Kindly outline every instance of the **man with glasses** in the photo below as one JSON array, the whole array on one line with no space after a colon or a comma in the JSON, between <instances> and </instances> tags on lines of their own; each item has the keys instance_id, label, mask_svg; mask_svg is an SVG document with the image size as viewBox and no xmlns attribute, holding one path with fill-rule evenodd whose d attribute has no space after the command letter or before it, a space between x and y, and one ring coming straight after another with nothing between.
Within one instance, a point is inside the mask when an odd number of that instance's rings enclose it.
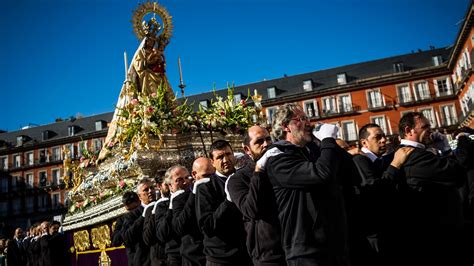
<instances>
[{"instance_id":1,"label":"man with glasses","mask_svg":"<svg viewBox=\"0 0 474 266\"><path fill-rule=\"evenodd\" d=\"M141 203L138 207L126 214L125 218L123 236L124 242L126 246L136 250L133 258L127 258L132 261L132 265L151 265L151 261L156 259L157 254L150 254L150 246L145 244L143 237L144 225L145 217L150 215L155 203L156 194L155 194L153 182L149 178L144 178L137 184L137 193Z\"/></svg>"},{"instance_id":2,"label":"man with glasses","mask_svg":"<svg viewBox=\"0 0 474 266\"><path fill-rule=\"evenodd\" d=\"M301 106L291 103L279 107L273 117L272 133L277 142L273 144L265 154L257 163L257 170L266 172L272 185L279 212L279 219L282 229L282 243L288 265L348 265L347 224L342 192L342 188L338 182L341 163L340 149L335 141L337 126L330 124L323 124L315 135L321 142L319 149L313 140L312 127Z\"/></svg>"},{"instance_id":3,"label":"man with glasses","mask_svg":"<svg viewBox=\"0 0 474 266\"><path fill-rule=\"evenodd\" d=\"M188 170L183 165L174 165L165 171L165 182L169 184L171 193L168 208L162 218L156 221L157 235L158 240L162 243L166 243L165 249L165 253L167 257L167 263L169 266L182 265L182 258L180 253L181 241L181 237L176 234L172 228L173 210L173 205L180 205L185 203L190 192L189 188L189 184L187 180L189 176Z\"/></svg>"},{"instance_id":4,"label":"man with glasses","mask_svg":"<svg viewBox=\"0 0 474 266\"><path fill-rule=\"evenodd\" d=\"M206 255L207 265L252 265L245 247L245 232L241 214L235 205L226 199L225 186L226 179L235 172L235 157L229 142L222 140L218 140L212 143L210 151L211 162L216 170L215 174L206 179L196 187L196 214L199 226L204 235L204 252Z\"/></svg>"}]
</instances>

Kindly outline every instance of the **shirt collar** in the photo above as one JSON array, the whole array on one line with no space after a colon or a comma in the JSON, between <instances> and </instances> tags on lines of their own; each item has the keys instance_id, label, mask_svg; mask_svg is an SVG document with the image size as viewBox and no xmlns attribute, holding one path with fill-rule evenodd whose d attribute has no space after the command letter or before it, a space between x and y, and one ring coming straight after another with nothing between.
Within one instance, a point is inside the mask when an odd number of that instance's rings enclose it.
<instances>
[{"instance_id":1,"label":"shirt collar","mask_svg":"<svg viewBox=\"0 0 474 266\"><path fill-rule=\"evenodd\" d=\"M369 159L373 162L380 157L378 157L378 156L373 153L373 152L368 149L364 147L360 149L362 150L361 151L365 153Z\"/></svg>"},{"instance_id":2,"label":"shirt collar","mask_svg":"<svg viewBox=\"0 0 474 266\"><path fill-rule=\"evenodd\" d=\"M217 171L215 171L215 175L216 175L223 178L228 179L226 178L228 177L223 174Z\"/></svg>"},{"instance_id":3,"label":"shirt collar","mask_svg":"<svg viewBox=\"0 0 474 266\"><path fill-rule=\"evenodd\" d=\"M400 143L402 145L409 146L417 148L425 149L425 145L422 144L418 142L412 141L406 139L402 139Z\"/></svg>"}]
</instances>

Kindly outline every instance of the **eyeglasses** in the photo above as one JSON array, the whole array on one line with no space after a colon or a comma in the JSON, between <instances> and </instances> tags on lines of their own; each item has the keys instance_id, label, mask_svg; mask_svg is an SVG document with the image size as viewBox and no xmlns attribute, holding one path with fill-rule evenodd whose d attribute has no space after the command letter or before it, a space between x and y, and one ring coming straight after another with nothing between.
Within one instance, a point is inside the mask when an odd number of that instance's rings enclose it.
<instances>
[{"instance_id":1,"label":"eyeglasses","mask_svg":"<svg viewBox=\"0 0 474 266\"><path fill-rule=\"evenodd\" d=\"M306 116L298 116L300 117L291 118L291 120L303 122L307 122L310 121L310 118Z\"/></svg>"}]
</instances>

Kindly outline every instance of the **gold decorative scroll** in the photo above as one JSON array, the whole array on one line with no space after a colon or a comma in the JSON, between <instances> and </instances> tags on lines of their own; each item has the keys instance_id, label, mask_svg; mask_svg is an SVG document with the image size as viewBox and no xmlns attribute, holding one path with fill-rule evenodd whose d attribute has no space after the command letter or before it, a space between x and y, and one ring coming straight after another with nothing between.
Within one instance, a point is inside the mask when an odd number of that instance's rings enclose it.
<instances>
[{"instance_id":1,"label":"gold decorative scroll","mask_svg":"<svg viewBox=\"0 0 474 266\"><path fill-rule=\"evenodd\" d=\"M78 251L82 251L86 250L90 248L89 234L87 230L81 230L83 231L78 231L73 234L74 244L75 250Z\"/></svg>"},{"instance_id":2,"label":"gold decorative scroll","mask_svg":"<svg viewBox=\"0 0 474 266\"><path fill-rule=\"evenodd\" d=\"M108 226L109 225L103 225L99 227L97 227L92 229L91 232L92 243L95 248L104 249L111 244L110 235L110 230Z\"/></svg>"}]
</instances>

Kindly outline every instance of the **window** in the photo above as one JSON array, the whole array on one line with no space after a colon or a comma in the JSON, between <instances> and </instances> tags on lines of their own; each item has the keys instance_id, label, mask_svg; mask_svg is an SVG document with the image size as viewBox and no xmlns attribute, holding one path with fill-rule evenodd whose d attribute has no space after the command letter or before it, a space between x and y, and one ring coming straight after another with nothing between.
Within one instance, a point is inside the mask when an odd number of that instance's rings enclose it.
<instances>
[{"instance_id":1,"label":"window","mask_svg":"<svg viewBox=\"0 0 474 266\"><path fill-rule=\"evenodd\" d=\"M209 102L208 100L201 100L199 103L200 106L205 109L208 108Z\"/></svg>"},{"instance_id":2,"label":"window","mask_svg":"<svg viewBox=\"0 0 474 266\"><path fill-rule=\"evenodd\" d=\"M47 173L46 171L42 171L38 173L39 177L39 186L46 186L47 184Z\"/></svg>"},{"instance_id":3,"label":"window","mask_svg":"<svg viewBox=\"0 0 474 266\"><path fill-rule=\"evenodd\" d=\"M26 153L26 164L30 166L33 165L34 165L34 154L33 152L30 152Z\"/></svg>"},{"instance_id":4,"label":"window","mask_svg":"<svg viewBox=\"0 0 474 266\"><path fill-rule=\"evenodd\" d=\"M471 83L466 93L465 93L460 101L460 102L464 115L466 115L474 105L473 106L474 98L474 83Z\"/></svg>"},{"instance_id":5,"label":"window","mask_svg":"<svg viewBox=\"0 0 474 266\"><path fill-rule=\"evenodd\" d=\"M410 88L408 84L405 84L397 86L398 96L399 94L399 99L400 103L407 103L412 101Z\"/></svg>"},{"instance_id":6,"label":"window","mask_svg":"<svg viewBox=\"0 0 474 266\"><path fill-rule=\"evenodd\" d=\"M235 94L233 95L234 103L238 104L240 103L242 99L242 94L240 93Z\"/></svg>"},{"instance_id":7,"label":"window","mask_svg":"<svg viewBox=\"0 0 474 266\"><path fill-rule=\"evenodd\" d=\"M442 123L443 126L449 126L453 125L457 123L457 118L455 110L454 105L446 105L440 107L441 111Z\"/></svg>"},{"instance_id":8,"label":"window","mask_svg":"<svg viewBox=\"0 0 474 266\"><path fill-rule=\"evenodd\" d=\"M313 85L312 80L307 80L303 81L303 90L306 91L312 91L313 87Z\"/></svg>"},{"instance_id":9,"label":"window","mask_svg":"<svg viewBox=\"0 0 474 266\"><path fill-rule=\"evenodd\" d=\"M376 116L371 118L372 122L380 126L380 127L386 135L387 133L387 127L386 123L385 118L384 116Z\"/></svg>"},{"instance_id":10,"label":"window","mask_svg":"<svg viewBox=\"0 0 474 266\"><path fill-rule=\"evenodd\" d=\"M64 158L66 158L66 153L69 153L68 157L69 156L71 158L76 158L77 156L77 149L75 145L73 144L67 144L65 145L64 146L64 151L63 149L64 154Z\"/></svg>"},{"instance_id":11,"label":"window","mask_svg":"<svg viewBox=\"0 0 474 266\"><path fill-rule=\"evenodd\" d=\"M426 81L422 81L424 82L418 82L414 84L415 88L416 94L419 100L423 100L431 98L430 95L428 84Z\"/></svg>"},{"instance_id":12,"label":"window","mask_svg":"<svg viewBox=\"0 0 474 266\"><path fill-rule=\"evenodd\" d=\"M426 108L424 109L419 109L419 113L420 112L427 118L430 123L431 127L437 127L437 125L434 113L432 108Z\"/></svg>"},{"instance_id":13,"label":"window","mask_svg":"<svg viewBox=\"0 0 474 266\"><path fill-rule=\"evenodd\" d=\"M27 197L26 200L26 206L27 212L33 212L34 208L34 197Z\"/></svg>"},{"instance_id":14,"label":"window","mask_svg":"<svg viewBox=\"0 0 474 266\"><path fill-rule=\"evenodd\" d=\"M341 73L337 74L337 82L339 85L343 85L347 83L346 74L347 73Z\"/></svg>"},{"instance_id":15,"label":"window","mask_svg":"<svg viewBox=\"0 0 474 266\"><path fill-rule=\"evenodd\" d=\"M107 122L103 120L99 120L95 122L95 127L96 131L99 131L107 128Z\"/></svg>"},{"instance_id":16,"label":"window","mask_svg":"<svg viewBox=\"0 0 474 266\"><path fill-rule=\"evenodd\" d=\"M48 140L50 138L50 134L48 130L46 130L41 133L42 137L42 141Z\"/></svg>"},{"instance_id":17,"label":"window","mask_svg":"<svg viewBox=\"0 0 474 266\"><path fill-rule=\"evenodd\" d=\"M433 63L434 66L438 66L442 64L443 62L443 60L441 56L437 55L438 56L434 56L432 57Z\"/></svg>"},{"instance_id":18,"label":"window","mask_svg":"<svg viewBox=\"0 0 474 266\"><path fill-rule=\"evenodd\" d=\"M6 156L2 156L4 157L0 157L0 170L8 170L8 157Z\"/></svg>"},{"instance_id":19,"label":"window","mask_svg":"<svg viewBox=\"0 0 474 266\"><path fill-rule=\"evenodd\" d=\"M375 108L382 107L383 103L382 96L380 92L380 89L375 89L367 91L368 105L369 108Z\"/></svg>"},{"instance_id":20,"label":"window","mask_svg":"<svg viewBox=\"0 0 474 266\"><path fill-rule=\"evenodd\" d=\"M102 148L103 142L102 144L102 139L94 139L93 141L94 147L94 151L96 151L96 152L101 150Z\"/></svg>"},{"instance_id":21,"label":"window","mask_svg":"<svg viewBox=\"0 0 474 266\"><path fill-rule=\"evenodd\" d=\"M68 136L74 136L76 133L76 126L68 126Z\"/></svg>"},{"instance_id":22,"label":"window","mask_svg":"<svg viewBox=\"0 0 474 266\"><path fill-rule=\"evenodd\" d=\"M446 76L445 78L437 79L435 81L436 96L439 97L449 95L453 94L450 88L450 84L448 79Z\"/></svg>"},{"instance_id":23,"label":"window","mask_svg":"<svg viewBox=\"0 0 474 266\"><path fill-rule=\"evenodd\" d=\"M315 105L315 101L307 101L305 102L304 103L304 110L306 114L309 118L314 117L316 116L317 112L316 106Z\"/></svg>"},{"instance_id":24,"label":"window","mask_svg":"<svg viewBox=\"0 0 474 266\"><path fill-rule=\"evenodd\" d=\"M47 207L48 203L48 196L50 195L46 194L43 194L38 196L38 206L40 210L44 210Z\"/></svg>"},{"instance_id":25,"label":"window","mask_svg":"<svg viewBox=\"0 0 474 266\"><path fill-rule=\"evenodd\" d=\"M44 163L49 162L49 155L47 149L41 149L39 152L39 161L40 163Z\"/></svg>"},{"instance_id":26,"label":"window","mask_svg":"<svg viewBox=\"0 0 474 266\"><path fill-rule=\"evenodd\" d=\"M8 179L6 178L0 178L1 186L1 188L0 186L2 192L8 192Z\"/></svg>"},{"instance_id":27,"label":"window","mask_svg":"<svg viewBox=\"0 0 474 266\"><path fill-rule=\"evenodd\" d=\"M61 159L61 151L60 147L53 147L52 150L52 161L60 161Z\"/></svg>"},{"instance_id":28,"label":"window","mask_svg":"<svg viewBox=\"0 0 474 266\"><path fill-rule=\"evenodd\" d=\"M398 63L394 63L393 66L394 73L399 73L404 71L404 63L402 62L396 62Z\"/></svg>"},{"instance_id":29,"label":"window","mask_svg":"<svg viewBox=\"0 0 474 266\"><path fill-rule=\"evenodd\" d=\"M52 184L54 185L58 185L60 183L61 179L60 173L60 169L53 169L51 173L52 173Z\"/></svg>"},{"instance_id":30,"label":"window","mask_svg":"<svg viewBox=\"0 0 474 266\"><path fill-rule=\"evenodd\" d=\"M34 187L34 177L33 173L27 173L26 175L26 179L27 187L31 188Z\"/></svg>"},{"instance_id":31,"label":"window","mask_svg":"<svg viewBox=\"0 0 474 266\"><path fill-rule=\"evenodd\" d=\"M59 206L60 202L60 193L52 193L51 196L51 200L52 206L53 208L57 208Z\"/></svg>"},{"instance_id":32,"label":"window","mask_svg":"<svg viewBox=\"0 0 474 266\"><path fill-rule=\"evenodd\" d=\"M13 156L14 160L14 167L17 168L21 167L21 155L17 154Z\"/></svg>"},{"instance_id":33,"label":"window","mask_svg":"<svg viewBox=\"0 0 474 266\"><path fill-rule=\"evenodd\" d=\"M339 98L339 110L341 113L350 112L352 111L352 104L350 94L345 94L347 95L340 95Z\"/></svg>"},{"instance_id":34,"label":"window","mask_svg":"<svg viewBox=\"0 0 474 266\"><path fill-rule=\"evenodd\" d=\"M13 200L12 203L13 210L13 214L17 214L20 213L21 207L21 199L17 198Z\"/></svg>"},{"instance_id":35,"label":"window","mask_svg":"<svg viewBox=\"0 0 474 266\"><path fill-rule=\"evenodd\" d=\"M269 87L271 88L267 88L267 94L269 99L277 98L276 97L276 88L274 87Z\"/></svg>"},{"instance_id":36,"label":"window","mask_svg":"<svg viewBox=\"0 0 474 266\"><path fill-rule=\"evenodd\" d=\"M268 124L271 125L273 121L273 116L276 110L276 107L268 107L267 109L266 107L266 112Z\"/></svg>"},{"instance_id":37,"label":"window","mask_svg":"<svg viewBox=\"0 0 474 266\"><path fill-rule=\"evenodd\" d=\"M353 121L343 121L342 124L342 129L343 139L347 141L349 141L356 140L357 138L356 134L355 125Z\"/></svg>"},{"instance_id":38,"label":"window","mask_svg":"<svg viewBox=\"0 0 474 266\"><path fill-rule=\"evenodd\" d=\"M25 140L24 136L17 136L16 141L17 146L22 146L24 142L24 138Z\"/></svg>"},{"instance_id":39,"label":"window","mask_svg":"<svg viewBox=\"0 0 474 266\"><path fill-rule=\"evenodd\" d=\"M322 98L323 107L322 112L325 114L331 114L336 113L337 109L336 108L336 100L334 96L332 96L328 97Z\"/></svg>"},{"instance_id":40,"label":"window","mask_svg":"<svg viewBox=\"0 0 474 266\"><path fill-rule=\"evenodd\" d=\"M16 191L17 187L17 182L19 179L19 177L17 176L12 176L11 179L11 187L13 191Z\"/></svg>"}]
</instances>

